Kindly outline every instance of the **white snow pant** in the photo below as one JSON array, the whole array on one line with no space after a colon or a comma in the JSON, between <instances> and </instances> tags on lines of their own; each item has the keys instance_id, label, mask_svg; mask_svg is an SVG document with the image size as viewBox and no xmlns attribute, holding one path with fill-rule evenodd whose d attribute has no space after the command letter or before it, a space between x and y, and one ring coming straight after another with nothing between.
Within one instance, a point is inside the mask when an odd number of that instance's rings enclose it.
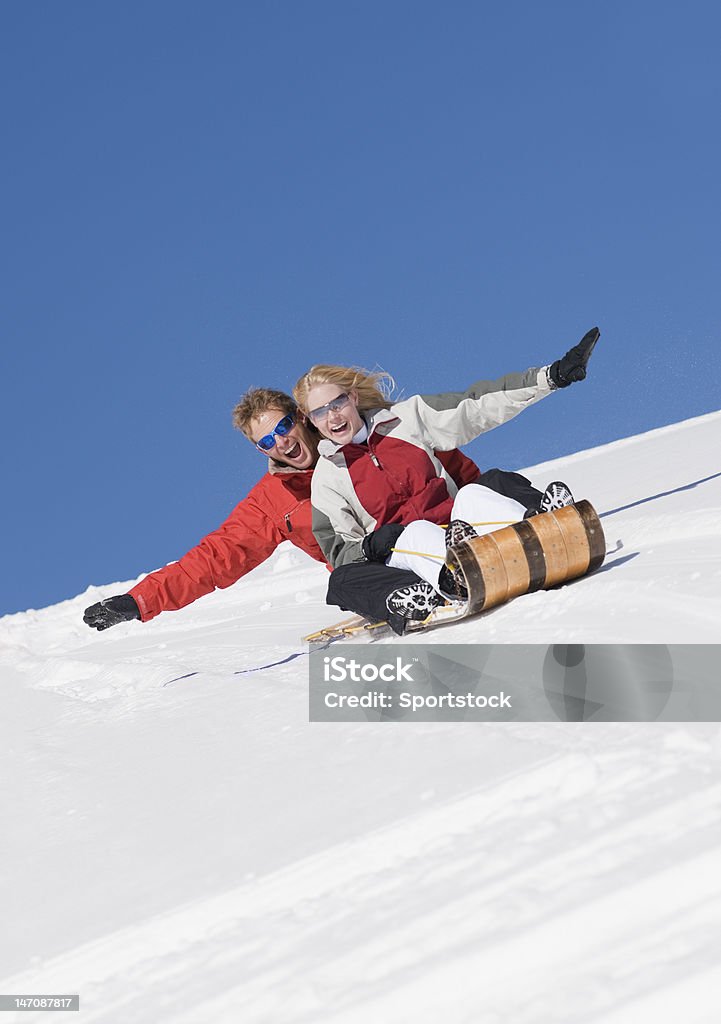
<instances>
[{"instance_id":1,"label":"white snow pant","mask_svg":"<svg viewBox=\"0 0 721 1024\"><path fill-rule=\"evenodd\" d=\"M386 561L386 565L411 570L438 590L438 578L445 561L446 550L445 539L445 528L425 520L418 520L407 525L395 544L396 549ZM458 491L452 508L451 519L464 521L473 526L479 536L500 529L509 524L523 519L526 509L522 504L481 485L469 483Z\"/></svg>"}]
</instances>

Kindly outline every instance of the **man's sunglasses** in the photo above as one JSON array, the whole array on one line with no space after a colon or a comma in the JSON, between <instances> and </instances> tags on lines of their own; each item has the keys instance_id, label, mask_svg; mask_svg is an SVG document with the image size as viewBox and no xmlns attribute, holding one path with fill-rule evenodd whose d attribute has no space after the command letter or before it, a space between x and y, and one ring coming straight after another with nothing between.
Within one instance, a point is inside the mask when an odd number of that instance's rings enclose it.
<instances>
[{"instance_id":1,"label":"man's sunglasses","mask_svg":"<svg viewBox=\"0 0 721 1024\"><path fill-rule=\"evenodd\" d=\"M260 438L256 443L256 447L260 452L268 454L276 445L275 436L286 436L294 426L296 421L294 414L288 414L281 419L276 425L272 432Z\"/></svg>"},{"instance_id":2,"label":"man's sunglasses","mask_svg":"<svg viewBox=\"0 0 721 1024\"><path fill-rule=\"evenodd\" d=\"M342 409L349 401L349 393L343 393L338 396L324 405L316 409L309 412L309 418L315 423L323 422L328 416L330 412Z\"/></svg>"}]
</instances>

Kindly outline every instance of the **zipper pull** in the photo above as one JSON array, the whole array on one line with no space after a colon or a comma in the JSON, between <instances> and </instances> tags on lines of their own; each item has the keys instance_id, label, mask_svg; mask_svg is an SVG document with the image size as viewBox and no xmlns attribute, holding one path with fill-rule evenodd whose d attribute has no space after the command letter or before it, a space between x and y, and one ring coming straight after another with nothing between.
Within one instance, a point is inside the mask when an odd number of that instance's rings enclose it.
<instances>
[{"instance_id":1,"label":"zipper pull","mask_svg":"<svg viewBox=\"0 0 721 1024\"><path fill-rule=\"evenodd\" d=\"M287 529L289 533L293 532L293 528L290 517L290 513L286 513L284 517Z\"/></svg>"},{"instance_id":2,"label":"zipper pull","mask_svg":"<svg viewBox=\"0 0 721 1024\"><path fill-rule=\"evenodd\" d=\"M378 469L382 469L382 467L375 453L371 451L370 453L370 457L374 464Z\"/></svg>"}]
</instances>

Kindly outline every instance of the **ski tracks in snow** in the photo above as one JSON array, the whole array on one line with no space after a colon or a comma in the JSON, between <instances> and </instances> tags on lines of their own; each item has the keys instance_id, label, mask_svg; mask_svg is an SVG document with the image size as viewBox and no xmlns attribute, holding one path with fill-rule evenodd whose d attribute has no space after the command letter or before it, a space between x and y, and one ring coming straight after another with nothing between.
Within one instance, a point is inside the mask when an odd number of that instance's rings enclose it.
<instances>
[{"instance_id":1,"label":"ski tracks in snow","mask_svg":"<svg viewBox=\"0 0 721 1024\"><path fill-rule=\"evenodd\" d=\"M496 783L343 843L258 880L122 930L42 964L42 990L80 991L84 1020L98 1024L125 1019L141 1024L171 1019L175 1024L278 1022L285 1024L438 1021L442 1017L479 1024L577 1024L578 1020L625 1024L708 1021L721 993L717 964L721 958L721 875L718 870L721 835L721 739L717 727L585 726L570 738L559 725L511 727L550 746L559 738L562 751ZM32 971L0 983L3 991L37 990ZM40 1016L23 1014L25 1024Z\"/></svg>"}]
</instances>

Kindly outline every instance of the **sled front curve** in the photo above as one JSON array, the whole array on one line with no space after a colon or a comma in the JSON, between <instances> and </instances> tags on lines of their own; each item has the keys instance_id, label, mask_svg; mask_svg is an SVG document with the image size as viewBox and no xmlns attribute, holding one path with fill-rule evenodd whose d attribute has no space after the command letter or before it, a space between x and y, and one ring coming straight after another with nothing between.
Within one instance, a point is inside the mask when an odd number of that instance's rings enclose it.
<instances>
[{"instance_id":1,"label":"sled front curve","mask_svg":"<svg viewBox=\"0 0 721 1024\"><path fill-rule=\"evenodd\" d=\"M573 504L538 515L485 535L467 540L448 550L446 561L459 567L464 575L469 595L468 615L490 609L523 594L549 588L592 572L602 564L605 557L606 543L600 519L590 502L582 500Z\"/></svg>"}]
</instances>

